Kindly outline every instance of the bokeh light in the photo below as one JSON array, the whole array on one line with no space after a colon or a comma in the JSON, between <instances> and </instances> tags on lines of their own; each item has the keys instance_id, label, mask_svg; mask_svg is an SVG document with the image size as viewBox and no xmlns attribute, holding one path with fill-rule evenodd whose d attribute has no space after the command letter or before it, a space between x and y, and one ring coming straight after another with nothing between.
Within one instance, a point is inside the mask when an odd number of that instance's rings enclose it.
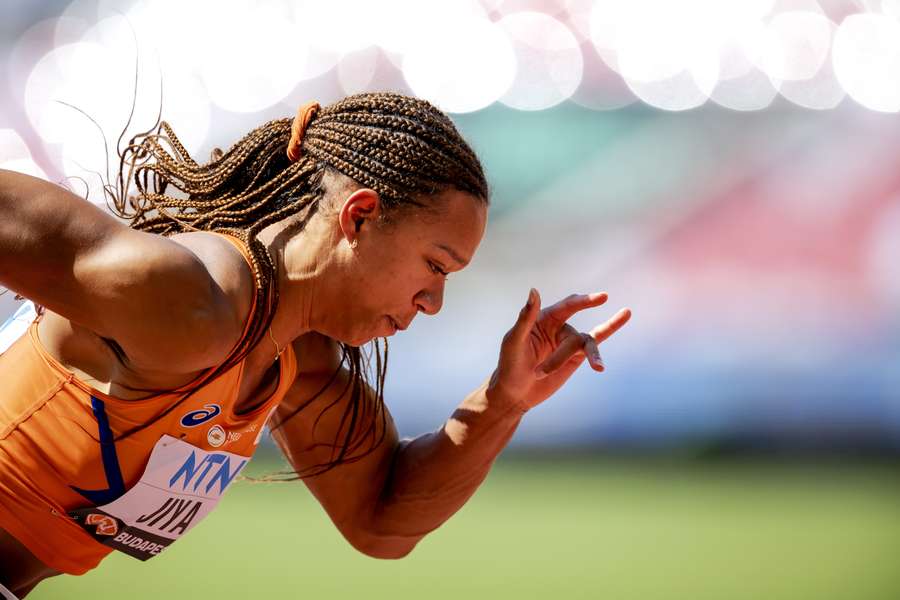
<instances>
[{"instance_id":1,"label":"bokeh light","mask_svg":"<svg viewBox=\"0 0 900 600\"><path fill-rule=\"evenodd\" d=\"M595 110L610 110L625 107L637 101L636 97L619 75L601 58L593 44L589 40L581 43L581 49L584 66L580 86L572 93L571 100L575 103Z\"/></svg>"},{"instance_id":2,"label":"bokeh light","mask_svg":"<svg viewBox=\"0 0 900 600\"><path fill-rule=\"evenodd\" d=\"M718 80L719 68L717 23L722 11L716 9L716 4L707 2L671 3L648 0L632 2L620 2L612 0L598 0L591 15L591 35L598 52L608 64L619 72L637 96L653 106L667 110L684 110L702 105L707 100Z\"/></svg>"},{"instance_id":3,"label":"bokeh light","mask_svg":"<svg viewBox=\"0 0 900 600\"><path fill-rule=\"evenodd\" d=\"M745 73L736 77L719 80L709 97L719 105L735 110L742 111L761 110L770 105L778 93L778 89L774 86L770 77L764 72L754 67Z\"/></svg>"},{"instance_id":4,"label":"bokeh light","mask_svg":"<svg viewBox=\"0 0 900 600\"><path fill-rule=\"evenodd\" d=\"M4 129L0 128L0 169L15 171L44 179L48 178L43 170L35 163L29 150L26 144L19 134L12 129Z\"/></svg>"},{"instance_id":5,"label":"bokeh light","mask_svg":"<svg viewBox=\"0 0 900 600\"><path fill-rule=\"evenodd\" d=\"M510 40L501 29L477 13L450 10L440 16L447 18L438 28L431 28L412 42L403 59L403 73L413 92L447 111L461 113L474 111L496 102L509 88L514 80L517 67L515 54ZM466 31L465 42L460 44L459 31Z\"/></svg>"},{"instance_id":6,"label":"bokeh light","mask_svg":"<svg viewBox=\"0 0 900 600\"><path fill-rule=\"evenodd\" d=\"M375 75L382 52L375 46L370 46L362 49L344 54L337 66L337 75L342 89L347 95L367 91Z\"/></svg>"},{"instance_id":7,"label":"bokeh light","mask_svg":"<svg viewBox=\"0 0 900 600\"><path fill-rule=\"evenodd\" d=\"M569 98L578 87L582 79L583 65L580 46L572 33L561 23L552 17L536 12L516 12L506 16L497 23L510 39L517 61L516 76L511 86L499 100L505 104L523 110L542 110L555 105Z\"/></svg>"},{"instance_id":8,"label":"bokeh light","mask_svg":"<svg viewBox=\"0 0 900 600\"><path fill-rule=\"evenodd\" d=\"M717 82L716 73L716 65L710 56L709 64L701 71L696 68L682 70L671 76L664 79L646 81L632 79L626 76L626 81L629 87L639 99L656 108L672 111L679 111L691 109L701 106L708 100Z\"/></svg>"},{"instance_id":9,"label":"bokeh light","mask_svg":"<svg viewBox=\"0 0 900 600\"><path fill-rule=\"evenodd\" d=\"M198 64L199 73L212 101L223 108L235 112L256 112L276 104L290 92L305 69L309 51L280 3L258 3L247 0L243 2L215 3L215 9L209 11L202 29L210 33L199 41L208 45L209 50Z\"/></svg>"},{"instance_id":10,"label":"bokeh light","mask_svg":"<svg viewBox=\"0 0 900 600\"><path fill-rule=\"evenodd\" d=\"M826 58L815 73L810 77L802 79L782 81L779 90L781 95L795 104L808 109L825 110L834 108L840 104L846 95L836 77L830 52L837 29L837 25L828 18L827 23L829 30L829 46Z\"/></svg>"},{"instance_id":11,"label":"bokeh light","mask_svg":"<svg viewBox=\"0 0 900 600\"><path fill-rule=\"evenodd\" d=\"M733 22L734 29L729 36L723 36L719 48L719 80L710 97L713 101L722 106L740 111L760 110L770 105L778 92L776 84L766 72L758 66L759 58L763 51L765 32L765 26L762 20L754 19Z\"/></svg>"},{"instance_id":12,"label":"bokeh light","mask_svg":"<svg viewBox=\"0 0 900 600\"><path fill-rule=\"evenodd\" d=\"M875 14L860 14L848 17L839 27L835 36L833 52L834 71L838 80L851 98L867 108L884 112L900 112L900 26L900 22L888 16Z\"/></svg>"},{"instance_id":13,"label":"bokeh light","mask_svg":"<svg viewBox=\"0 0 900 600\"><path fill-rule=\"evenodd\" d=\"M800 11L788 11L774 16L766 26L764 50L759 58L761 68L771 77L778 80L802 80L812 78L828 59L831 42L832 27L828 18L818 12Z\"/></svg>"},{"instance_id":14,"label":"bokeh light","mask_svg":"<svg viewBox=\"0 0 900 600\"><path fill-rule=\"evenodd\" d=\"M78 176L90 182L91 200L100 202L100 179L115 162L117 141L128 120L134 102L131 132L146 129L153 125L160 111L160 96L162 84L162 112L188 147L197 147L203 143L210 125L210 108L206 88L197 76L187 69L171 69L162 74L163 60L154 47L145 45L132 27L137 21L120 16L103 18L84 31L79 41L54 48L39 59L28 75L24 88L24 106L30 122L44 141L59 148L53 155L61 171L69 176Z\"/></svg>"},{"instance_id":15,"label":"bokeh light","mask_svg":"<svg viewBox=\"0 0 900 600\"><path fill-rule=\"evenodd\" d=\"M900 0L881 0L880 8L882 13L893 18L900 20Z\"/></svg>"},{"instance_id":16,"label":"bokeh light","mask_svg":"<svg viewBox=\"0 0 900 600\"><path fill-rule=\"evenodd\" d=\"M275 104L287 95L296 84L299 75L306 72L308 60L308 49L294 26L286 3L277 1L258 3L242 0L226 3L216 3L209 0L181 3L176 6L163 0L140 0L127 12L128 22L122 27L133 27L137 32L142 50L158 56L166 76L172 73L197 77L202 81L208 98L223 108L235 112L256 112Z\"/></svg>"}]
</instances>

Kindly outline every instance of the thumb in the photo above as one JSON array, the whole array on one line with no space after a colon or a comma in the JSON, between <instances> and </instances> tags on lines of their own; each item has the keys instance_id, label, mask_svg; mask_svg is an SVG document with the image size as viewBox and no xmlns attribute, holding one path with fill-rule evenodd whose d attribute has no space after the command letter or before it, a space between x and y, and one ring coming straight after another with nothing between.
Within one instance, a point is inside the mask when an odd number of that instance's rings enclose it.
<instances>
[{"instance_id":1,"label":"thumb","mask_svg":"<svg viewBox=\"0 0 900 600\"><path fill-rule=\"evenodd\" d=\"M510 336L514 342L520 342L526 338L534 325L540 312L540 304L541 300L538 292L535 288L531 288L529 292L528 300L520 312L516 322L510 331Z\"/></svg>"}]
</instances>

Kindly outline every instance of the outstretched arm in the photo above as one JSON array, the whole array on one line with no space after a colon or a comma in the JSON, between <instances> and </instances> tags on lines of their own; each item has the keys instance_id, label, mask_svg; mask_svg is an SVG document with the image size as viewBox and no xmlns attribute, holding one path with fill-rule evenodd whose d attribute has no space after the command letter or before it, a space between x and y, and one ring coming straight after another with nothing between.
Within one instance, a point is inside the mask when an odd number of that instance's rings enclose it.
<instances>
[{"instance_id":1,"label":"outstretched arm","mask_svg":"<svg viewBox=\"0 0 900 600\"><path fill-rule=\"evenodd\" d=\"M399 443L380 501L373 516L373 527L390 555L404 556L428 533L437 528L460 509L485 479L493 462L511 438L524 412L495 395L488 380L476 390L467 396L440 429Z\"/></svg>"},{"instance_id":2,"label":"outstretched arm","mask_svg":"<svg viewBox=\"0 0 900 600\"><path fill-rule=\"evenodd\" d=\"M626 309L588 334L579 333L565 322L578 311L604 303L606 294L572 296L541 312L536 291L503 341L498 367L485 383L468 396L439 430L401 442L389 414L383 443L363 460L337 467L329 472L304 480L346 538L360 551L381 558L398 558L407 555L426 534L440 526L466 502L485 478L495 458L506 445L524 413L556 391L588 356L594 370L603 371L596 344L611 335L630 318ZM337 396L346 381L344 372L315 402L273 431L274 436L296 469L301 470L327 460L332 441L348 399ZM285 404L276 412L276 422L323 386L325 370L318 376L299 377ZM309 339L297 351L308 357L316 355ZM317 429L313 424L324 407L338 400L332 409L323 413ZM372 403L371 389L366 398Z\"/></svg>"}]
</instances>

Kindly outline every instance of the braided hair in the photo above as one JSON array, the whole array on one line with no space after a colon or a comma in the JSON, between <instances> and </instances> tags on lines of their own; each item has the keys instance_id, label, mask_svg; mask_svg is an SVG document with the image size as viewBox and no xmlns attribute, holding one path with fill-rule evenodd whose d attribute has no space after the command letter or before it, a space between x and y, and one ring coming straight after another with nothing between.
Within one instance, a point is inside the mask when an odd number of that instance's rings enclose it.
<instances>
[{"instance_id":1,"label":"braided hair","mask_svg":"<svg viewBox=\"0 0 900 600\"><path fill-rule=\"evenodd\" d=\"M360 93L321 108L305 130L299 159L292 163L285 151L291 136L292 118L274 119L253 130L226 151L214 150L209 162L201 164L192 159L168 123L158 120L154 127L132 138L119 153L118 185L105 188L114 213L127 220L132 228L165 236L188 231L215 231L236 236L248 247L258 296L248 333L231 355L208 375L212 378L242 360L267 332L279 302L274 260L257 236L266 226L291 217L301 229L319 209L324 192L323 177L326 171L337 172L379 193L386 218L403 210L434 210L434 196L448 189L462 190L487 205L489 190L480 161L448 117L427 101L394 93ZM305 478L367 455L353 453L370 439L369 452L379 445L385 430L383 391L388 351L386 338L383 349L377 339L373 341L375 358L374 407L363 401L370 376L372 354L341 342L341 365L348 367L350 400L340 421L331 461L295 475ZM273 427L279 426L311 403L337 378L340 367L325 387ZM133 182L137 193L128 194Z\"/></svg>"}]
</instances>

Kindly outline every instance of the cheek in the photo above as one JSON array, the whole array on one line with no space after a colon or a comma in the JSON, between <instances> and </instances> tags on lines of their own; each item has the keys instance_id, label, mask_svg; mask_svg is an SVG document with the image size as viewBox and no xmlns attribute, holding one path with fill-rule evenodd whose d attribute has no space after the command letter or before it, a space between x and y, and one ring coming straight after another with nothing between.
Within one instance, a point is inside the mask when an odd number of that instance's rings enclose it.
<instances>
[{"instance_id":1,"label":"cheek","mask_svg":"<svg viewBox=\"0 0 900 600\"><path fill-rule=\"evenodd\" d=\"M400 278L400 274L395 269L383 266L379 269L371 268L359 271L352 284L352 291L348 299L350 304L349 311L360 324L367 324L371 321L387 313L395 311L402 300L400 296L405 293L406 288Z\"/></svg>"},{"instance_id":2,"label":"cheek","mask_svg":"<svg viewBox=\"0 0 900 600\"><path fill-rule=\"evenodd\" d=\"M415 240L401 240L389 237L382 240L386 244L379 248L370 248L358 256L353 278L354 302L358 303L360 311L376 316L388 313L397 313L408 314L418 292L428 285L432 277L424 260L419 254L419 246Z\"/></svg>"},{"instance_id":3,"label":"cheek","mask_svg":"<svg viewBox=\"0 0 900 600\"><path fill-rule=\"evenodd\" d=\"M362 285L366 287L369 294L380 297L390 296L395 297L402 295L413 295L417 286L421 286L424 273L424 267L415 265L408 255L383 255L375 256L363 266L364 270L358 279Z\"/></svg>"}]
</instances>

